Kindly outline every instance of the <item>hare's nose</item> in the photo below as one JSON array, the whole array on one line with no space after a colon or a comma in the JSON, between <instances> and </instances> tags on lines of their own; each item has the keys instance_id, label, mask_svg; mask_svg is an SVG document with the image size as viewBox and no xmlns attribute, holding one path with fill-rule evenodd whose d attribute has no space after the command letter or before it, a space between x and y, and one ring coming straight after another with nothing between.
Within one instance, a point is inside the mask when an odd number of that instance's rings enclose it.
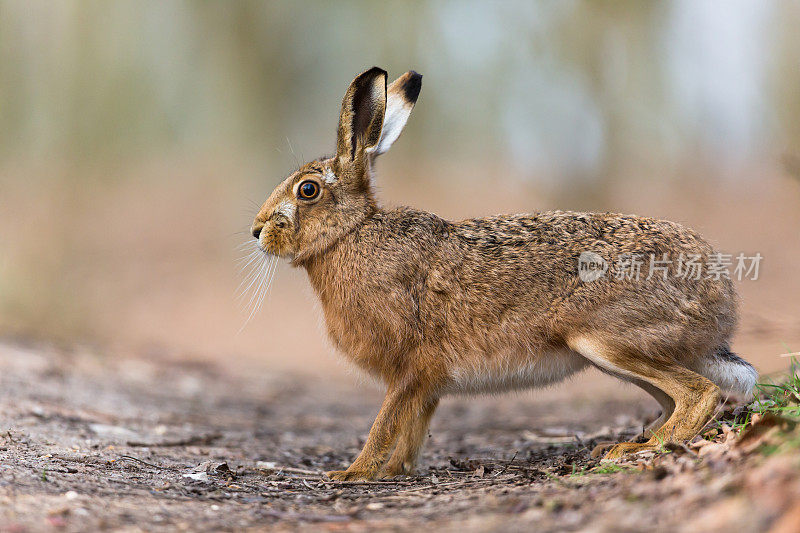
<instances>
[{"instance_id":1,"label":"hare's nose","mask_svg":"<svg viewBox=\"0 0 800 533\"><path fill-rule=\"evenodd\" d=\"M253 236L257 239L260 237L260 234L265 224L261 223L257 223L252 226L252 232Z\"/></svg>"}]
</instances>

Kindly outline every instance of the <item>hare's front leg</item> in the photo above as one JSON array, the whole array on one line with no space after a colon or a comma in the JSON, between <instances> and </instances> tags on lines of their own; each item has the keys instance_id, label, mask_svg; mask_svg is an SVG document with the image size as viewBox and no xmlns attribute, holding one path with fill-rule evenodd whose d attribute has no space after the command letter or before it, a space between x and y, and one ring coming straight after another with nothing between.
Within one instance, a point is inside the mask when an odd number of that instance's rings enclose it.
<instances>
[{"instance_id":1,"label":"hare's front leg","mask_svg":"<svg viewBox=\"0 0 800 533\"><path fill-rule=\"evenodd\" d=\"M439 402L438 398L429 401L423 406L421 411L408 427L403 429L400 434L395 448L388 462L381 473L386 476L409 475L413 473L419 453L424 441L432 417Z\"/></svg>"},{"instance_id":2,"label":"hare's front leg","mask_svg":"<svg viewBox=\"0 0 800 533\"><path fill-rule=\"evenodd\" d=\"M400 432L406 430L411 425L416 414L420 412L427 400L427 389L418 382L413 382L402 385L396 386L390 386L376 419L369 433L366 443L357 458L347 470L326 472L327 476L334 480L342 481L363 480L370 480L375 478L383 466L392 447L398 439Z\"/></svg>"}]
</instances>

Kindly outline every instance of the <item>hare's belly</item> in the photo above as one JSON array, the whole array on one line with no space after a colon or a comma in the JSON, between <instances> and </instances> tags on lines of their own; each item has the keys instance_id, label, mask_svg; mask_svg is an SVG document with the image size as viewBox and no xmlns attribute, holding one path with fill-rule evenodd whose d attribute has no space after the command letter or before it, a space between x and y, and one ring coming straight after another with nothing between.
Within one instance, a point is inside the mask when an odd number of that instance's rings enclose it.
<instances>
[{"instance_id":1,"label":"hare's belly","mask_svg":"<svg viewBox=\"0 0 800 533\"><path fill-rule=\"evenodd\" d=\"M587 366L589 362L577 353L568 349L548 351L534 356L524 353L495 354L489 357L471 358L451 370L449 383L446 392L451 393L474 393L497 392L523 388L539 387L558 382Z\"/></svg>"}]
</instances>

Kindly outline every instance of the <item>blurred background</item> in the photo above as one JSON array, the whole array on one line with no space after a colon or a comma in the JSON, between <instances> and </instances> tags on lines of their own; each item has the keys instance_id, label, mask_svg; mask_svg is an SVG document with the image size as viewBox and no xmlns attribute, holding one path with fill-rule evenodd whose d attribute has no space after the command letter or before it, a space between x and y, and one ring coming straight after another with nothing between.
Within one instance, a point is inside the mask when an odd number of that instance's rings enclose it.
<instances>
[{"instance_id":1,"label":"blurred background","mask_svg":"<svg viewBox=\"0 0 800 533\"><path fill-rule=\"evenodd\" d=\"M280 264L267 302L245 327L246 305L234 298L241 276L238 262L254 213L275 185L304 160L332 152L340 98L354 75L375 64L388 69L391 79L412 68L424 75L421 97L403 136L380 161L378 182L386 205L412 204L450 218L551 209L605 210L669 218L693 226L725 252L764 255L759 281L737 282L742 299L742 323L734 348L767 372L786 367L780 353L800 349L800 31L800 1L663 1L433 2L77 1L0 1L0 336L91 344L153 354L166 353L269 371L349 378L325 340L320 314L303 272Z\"/></svg>"}]
</instances>

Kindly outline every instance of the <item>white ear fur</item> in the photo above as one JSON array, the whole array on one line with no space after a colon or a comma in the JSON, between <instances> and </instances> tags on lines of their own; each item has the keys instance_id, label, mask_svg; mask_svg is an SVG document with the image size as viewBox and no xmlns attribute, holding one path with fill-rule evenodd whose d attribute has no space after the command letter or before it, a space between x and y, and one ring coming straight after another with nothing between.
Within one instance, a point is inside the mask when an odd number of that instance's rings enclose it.
<instances>
[{"instance_id":1,"label":"white ear fur","mask_svg":"<svg viewBox=\"0 0 800 533\"><path fill-rule=\"evenodd\" d=\"M399 98L392 98L387 100L387 110L379 143L368 151L374 155L379 155L385 153L391 146L399 136L407 122L414 104L409 104Z\"/></svg>"},{"instance_id":2,"label":"white ear fur","mask_svg":"<svg viewBox=\"0 0 800 533\"><path fill-rule=\"evenodd\" d=\"M367 150L371 155L375 156L385 153L398 138L406 124L415 105L421 86L421 75L413 71L409 71L390 85L387 90L386 110L379 142L373 147Z\"/></svg>"}]
</instances>

